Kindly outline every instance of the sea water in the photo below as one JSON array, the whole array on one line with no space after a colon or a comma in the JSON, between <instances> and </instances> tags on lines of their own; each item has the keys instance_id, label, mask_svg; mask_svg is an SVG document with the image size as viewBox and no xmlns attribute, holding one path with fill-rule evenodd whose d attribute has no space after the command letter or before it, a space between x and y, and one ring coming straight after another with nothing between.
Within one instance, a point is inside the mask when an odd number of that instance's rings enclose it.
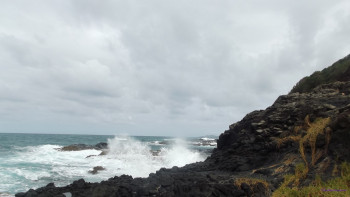
<instances>
[{"instance_id":1,"label":"sea water","mask_svg":"<svg viewBox=\"0 0 350 197\"><path fill-rule=\"evenodd\" d=\"M43 187L49 183L54 182L56 186L64 186L70 184L75 180L82 178L89 182L99 182L106 179L124 174L130 175L134 177L147 177L150 173L155 172L163 167L168 168L175 166L181 167L187 164L205 160L210 150L214 148L216 144L214 139L208 138L197 138L177 139L169 137L155 136L136 136L132 137L122 136L90 135L65 135L43 134L12 134L0 133L0 197L13 196L18 192L23 192L33 188ZM62 151L59 149L66 145L79 144L94 145L101 142L108 142L108 153L104 155L98 155L103 151L93 149L74 151ZM101 166L106 169L94 175L88 172L97 166Z\"/></svg>"}]
</instances>

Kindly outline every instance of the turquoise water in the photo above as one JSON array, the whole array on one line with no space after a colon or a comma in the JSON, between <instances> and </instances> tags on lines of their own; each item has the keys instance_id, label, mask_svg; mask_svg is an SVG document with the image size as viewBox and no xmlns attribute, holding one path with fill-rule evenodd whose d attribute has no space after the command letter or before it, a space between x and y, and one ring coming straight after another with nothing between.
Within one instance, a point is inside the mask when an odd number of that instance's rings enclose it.
<instances>
[{"instance_id":1,"label":"turquoise water","mask_svg":"<svg viewBox=\"0 0 350 197\"><path fill-rule=\"evenodd\" d=\"M134 177L147 177L149 173L154 172L162 167L182 166L186 164L199 161L203 161L208 155L207 151L216 146L197 146L204 141L197 138L189 138L181 140L170 137L156 136L134 136L134 137L98 135L67 135L45 134L12 134L0 133L0 196L12 196L16 193L26 191L31 188L36 188L44 186L53 181L56 186L63 186L71 183L75 180L82 178L91 182L98 182L117 175L128 174ZM103 151L94 149L78 151L59 151L64 146L74 144L81 144L94 145L101 142L108 142L107 155L97 156ZM103 166L106 170L94 175L87 172L96 166ZM155 157L154 153L155 151L159 151Z\"/></svg>"}]
</instances>

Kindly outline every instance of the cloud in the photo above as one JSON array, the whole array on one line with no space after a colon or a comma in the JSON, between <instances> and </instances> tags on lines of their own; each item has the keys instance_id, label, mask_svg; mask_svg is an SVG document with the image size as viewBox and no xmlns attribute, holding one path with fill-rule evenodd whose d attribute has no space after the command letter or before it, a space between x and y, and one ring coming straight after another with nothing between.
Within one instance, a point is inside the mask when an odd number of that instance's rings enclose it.
<instances>
[{"instance_id":1,"label":"cloud","mask_svg":"<svg viewBox=\"0 0 350 197\"><path fill-rule=\"evenodd\" d=\"M133 135L185 135L196 136L206 134L219 134L232 123L239 120L247 113L253 110L266 108L281 94L286 94L299 79L325 67L349 53L349 12L350 4L346 0L336 2L328 0L302 2L269 0L271 1L223 1L219 3L207 0L195 1L111 1L100 2L87 0L81 1L39 1L28 3L14 0L3 4L0 9L0 69L0 132L24 132L113 134L120 133L129 133Z\"/></svg>"}]
</instances>

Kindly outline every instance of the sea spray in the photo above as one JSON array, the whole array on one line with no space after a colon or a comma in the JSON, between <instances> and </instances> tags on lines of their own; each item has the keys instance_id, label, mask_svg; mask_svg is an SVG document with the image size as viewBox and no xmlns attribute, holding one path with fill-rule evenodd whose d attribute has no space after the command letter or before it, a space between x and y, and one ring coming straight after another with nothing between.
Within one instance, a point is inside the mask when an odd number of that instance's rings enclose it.
<instances>
[{"instance_id":1,"label":"sea spray","mask_svg":"<svg viewBox=\"0 0 350 197\"><path fill-rule=\"evenodd\" d=\"M207 155L202 146L192 146L190 141L179 140L167 137L151 136L131 137L63 135L12 134L0 134L0 136L6 135L14 139L11 141L2 141L1 145L0 164L0 191L1 195L14 195L15 193L44 186L53 181L56 186L64 186L69 184L78 179L83 178L89 182L99 182L106 179L124 174L132 175L134 177L145 177L163 167L168 168L175 166L180 167L192 162L203 161ZM91 149L76 151L62 151L61 147L72 144L84 144L91 145L108 141L108 150L99 150ZM106 169L100 171L96 174L89 173L95 166L101 166ZM5 138L0 137L0 141Z\"/></svg>"},{"instance_id":2,"label":"sea spray","mask_svg":"<svg viewBox=\"0 0 350 197\"><path fill-rule=\"evenodd\" d=\"M143 143L134 139L130 137L116 137L112 139L108 139L108 153L105 157L108 163L106 167L108 171L111 167L116 175L126 174L130 175L134 177L146 177L151 172L155 170L160 164L157 160L152 154L149 148L146 143Z\"/></svg>"},{"instance_id":3,"label":"sea spray","mask_svg":"<svg viewBox=\"0 0 350 197\"><path fill-rule=\"evenodd\" d=\"M181 167L189 163L200 161L202 161L206 158L197 151L188 149L186 144L184 140L178 139L175 140L170 147L163 147L158 155L154 156L151 150L147 144L137 141L132 138L128 137L117 137L108 140L109 152L106 157L112 159L115 165L113 167L119 169L119 174L126 174L131 175L134 177L147 177L151 173L163 167L168 168L175 166Z\"/></svg>"},{"instance_id":4,"label":"sea spray","mask_svg":"<svg viewBox=\"0 0 350 197\"><path fill-rule=\"evenodd\" d=\"M198 152L199 151L191 150L188 147L188 143L181 139L175 139L174 144L169 148L162 148L161 151L160 156L163 157L163 163L162 163L164 167L171 167L176 166L181 167L187 164L196 162L201 161L202 161L206 158Z\"/></svg>"}]
</instances>

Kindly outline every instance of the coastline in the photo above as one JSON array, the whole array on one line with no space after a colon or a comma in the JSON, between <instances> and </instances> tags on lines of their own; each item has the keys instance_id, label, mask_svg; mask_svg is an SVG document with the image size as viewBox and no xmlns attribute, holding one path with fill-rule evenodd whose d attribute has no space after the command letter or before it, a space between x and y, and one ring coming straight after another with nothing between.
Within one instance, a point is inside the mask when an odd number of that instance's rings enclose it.
<instances>
[{"instance_id":1,"label":"coastline","mask_svg":"<svg viewBox=\"0 0 350 197\"><path fill-rule=\"evenodd\" d=\"M62 196L66 194L74 196L287 196L293 192L302 195L325 195L323 189L345 190L345 195L350 194L349 187L343 180L347 180L350 176L350 149L348 145L350 138L350 82L348 78L350 71L350 65L342 76L336 75L334 79L322 81L315 84L309 85L308 79L324 74L328 74L329 70L318 72L300 81L298 87L303 84L305 88L300 92L293 91L289 94L280 96L272 105L264 110L259 110L249 113L240 121L229 126L229 129L220 135L217 145L212 154L205 161L189 164L181 168L175 167L168 169L162 168L155 173L151 173L148 178L133 178L127 175L116 177L97 183L87 183L82 178L64 187L56 187L52 183L45 187L23 193L18 193L15 197L36 196ZM335 180L341 188L325 188L329 182ZM350 56L338 61L342 64L345 60L349 64ZM336 67L337 63L331 66Z\"/></svg>"}]
</instances>

